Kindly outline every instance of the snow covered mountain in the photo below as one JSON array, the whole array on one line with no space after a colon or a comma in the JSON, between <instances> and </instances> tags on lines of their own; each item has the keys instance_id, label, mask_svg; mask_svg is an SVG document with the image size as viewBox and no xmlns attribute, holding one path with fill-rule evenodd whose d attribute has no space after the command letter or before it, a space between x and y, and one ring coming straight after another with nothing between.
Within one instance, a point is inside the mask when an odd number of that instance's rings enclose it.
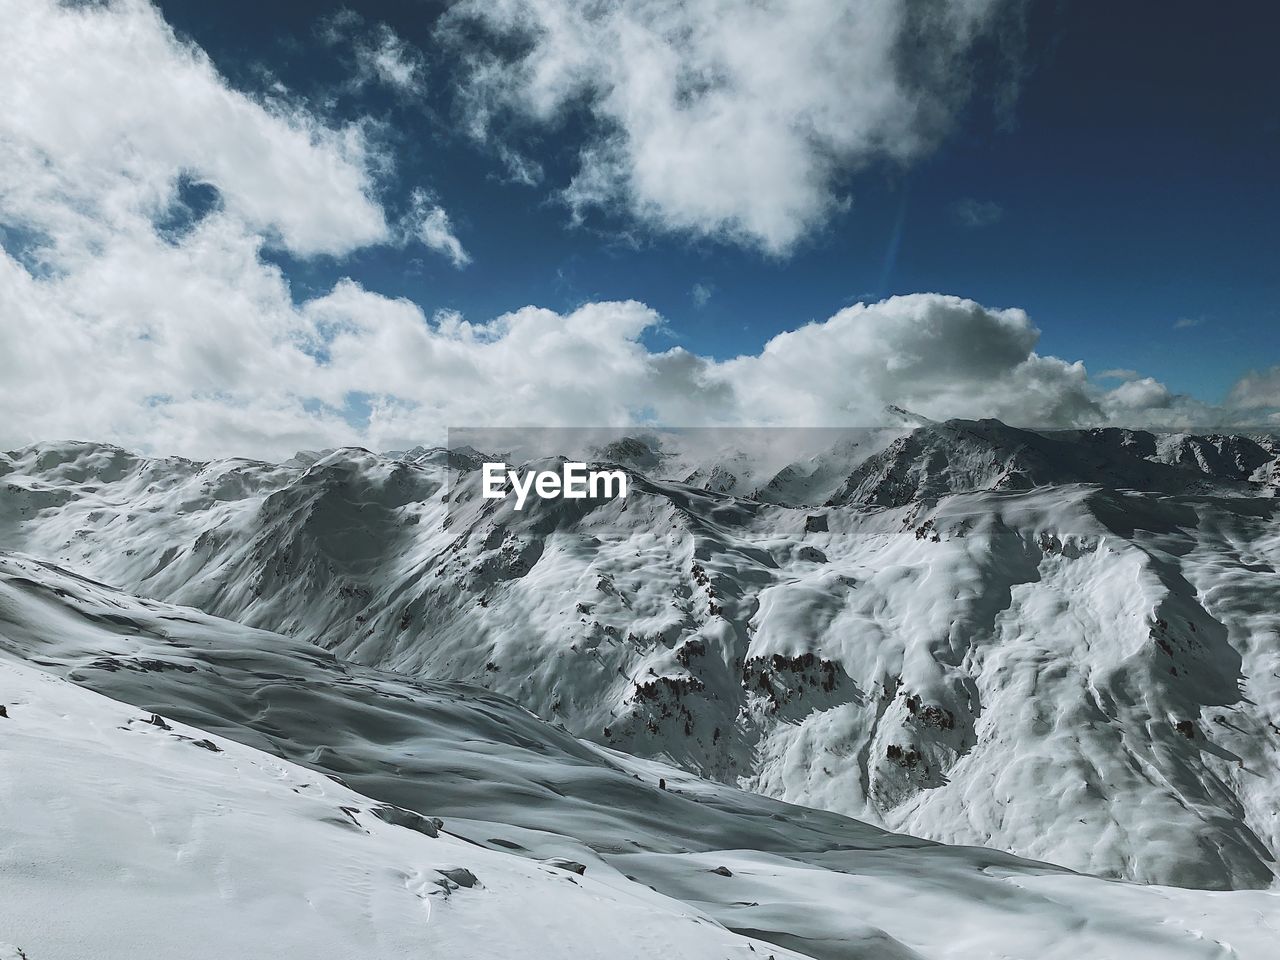
<instances>
[{"instance_id":1,"label":"snow covered mountain","mask_svg":"<svg viewBox=\"0 0 1280 960\"><path fill-rule=\"evenodd\" d=\"M985 420L913 426L765 468L719 449L699 463L640 436L607 449L634 472L626 500L535 502L523 511L475 495L475 451L418 450L386 457L351 448L277 464L145 459L102 444L40 444L0 457L0 542L125 588L314 644L349 661L423 680L461 680L503 694L576 736L791 802L815 806L949 844L979 844L1099 875L1217 890L1273 884L1280 831L1280 635L1276 444L1270 437L1204 437L1111 430L1037 434Z\"/></svg>"},{"instance_id":2,"label":"snow covered mountain","mask_svg":"<svg viewBox=\"0 0 1280 960\"><path fill-rule=\"evenodd\" d=\"M1270 891L1203 892L1104 881L987 850L936 845L738 790L576 739L498 695L454 682L416 681L343 662L299 640L241 626L188 608L128 596L30 557L0 555L0 957L56 960L140 957L531 957L816 958L820 960L978 960L1003 957L1264 960L1273 948L1278 895Z\"/></svg>"}]
</instances>

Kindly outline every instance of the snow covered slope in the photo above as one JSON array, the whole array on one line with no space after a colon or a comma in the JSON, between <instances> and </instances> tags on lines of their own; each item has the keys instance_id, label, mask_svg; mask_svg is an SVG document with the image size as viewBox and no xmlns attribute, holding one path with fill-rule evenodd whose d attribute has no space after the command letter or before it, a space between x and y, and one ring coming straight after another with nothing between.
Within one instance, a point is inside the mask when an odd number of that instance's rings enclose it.
<instances>
[{"instance_id":1,"label":"snow covered slope","mask_svg":"<svg viewBox=\"0 0 1280 960\"><path fill-rule=\"evenodd\" d=\"M30 669L5 664L0 670L6 709L0 758L0 899L4 904L0 936L29 960L96 960L100 958L181 957L185 960L277 957L322 958L438 956L476 958L699 958L795 954L732 934L694 909L604 871L588 876L481 847L436 831L302 767L177 723L156 722L133 709Z\"/></svg>"},{"instance_id":2,"label":"snow covered slope","mask_svg":"<svg viewBox=\"0 0 1280 960\"><path fill-rule=\"evenodd\" d=\"M846 448L775 472L756 497L739 497L666 478L657 457L652 476L636 474L626 501L538 503L520 513L452 483L476 458L424 450L400 460L349 449L281 464L147 460L98 444L39 445L0 459L0 541L122 586L312 642L351 660L421 678L457 678L505 694L576 735L720 780L948 843L981 844L1103 875L1206 888L1263 887L1273 882L1280 835L1280 608L1276 607L1275 447L1269 438L1158 436L1125 430L1038 434L989 421L920 425L870 453ZM638 465L645 455L634 443L623 452Z\"/></svg>"},{"instance_id":3,"label":"snow covered slope","mask_svg":"<svg viewBox=\"0 0 1280 960\"><path fill-rule=\"evenodd\" d=\"M1102 881L983 850L934 845L740 791L573 739L501 697L457 683L417 682L342 663L304 643L154 601L136 599L26 557L0 556L0 933L0 955L43 960L139 957L494 957L863 958L867 960L1022 958L1266 958L1280 926L1280 896L1272 892L1209 893Z\"/></svg>"}]
</instances>

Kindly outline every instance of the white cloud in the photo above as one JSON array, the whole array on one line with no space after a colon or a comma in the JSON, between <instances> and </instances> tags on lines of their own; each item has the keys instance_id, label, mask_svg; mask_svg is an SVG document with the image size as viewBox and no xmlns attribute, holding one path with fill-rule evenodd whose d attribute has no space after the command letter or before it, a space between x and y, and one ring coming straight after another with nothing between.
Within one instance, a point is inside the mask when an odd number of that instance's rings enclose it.
<instances>
[{"instance_id":1,"label":"white cloud","mask_svg":"<svg viewBox=\"0 0 1280 960\"><path fill-rule=\"evenodd\" d=\"M1097 379L1116 379L1125 381L1138 379L1140 375L1136 370L1125 368L1114 368L1101 371L1096 376Z\"/></svg>"},{"instance_id":2,"label":"white cloud","mask_svg":"<svg viewBox=\"0 0 1280 960\"><path fill-rule=\"evenodd\" d=\"M710 301L714 292L714 286L707 282L699 282L694 284L691 290L691 296L695 306L699 309L704 308Z\"/></svg>"},{"instance_id":3,"label":"white cloud","mask_svg":"<svg viewBox=\"0 0 1280 960\"><path fill-rule=\"evenodd\" d=\"M828 320L775 336L758 356L740 358L725 365L725 373L734 380L740 405L781 424L856 425L878 422L882 408L890 402L931 418L994 416L1015 423L1072 425L1101 419L1100 400L1088 384L1085 366L1034 353L1039 333L1022 310L990 310L970 300L931 294L919 294L848 307Z\"/></svg>"},{"instance_id":4,"label":"white cloud","mask_svg":"<svg viewBox=\"0 0 1280 960\"><path fill-rule=\"evenodd\" d=\"M433 200L432 196L425 191L417 190L412 195L411 209L406 226L409 236L420 241L427 247L448 257L455 268L461 269L471 262L470 256L454 233L451 219L447 212Z\"/></svg>"},{"instance_id":5,"label":"white cloud","mask_svg":"<svg viewBox=\"0 0 1280 960\"><path fill-rule=\"evenodd\" d=\"M1188 329L1200 326L1203 322L1203 318L1198 318L1184 317L1178 319L1173 325L1173 329L1178 330Z\"/></svg>"},{"instance_id":6,"label":"white cloud","mask_svg":"<svg viewBox=\"0 0 1280 960\"><path fill-rule=\"evenodd\" d=\"M997 416L1019 423L1065 424L1180 416L1187 405L1150 380L1103 392L1089 382L1083 365L1036 354L1037 332L1022 310L992 310L959 298L923 294L844 309L829 319L776 337L758 354L721 363L678 348L655 352L644 341L664 321L640 302L588 303L566 314L529 306L483 323L446 313L430 319L412 302L380 296L349 280L298 304L284 275L261 256L265 244L280 244L299 256L342 253L371 242L399 242L408 231L460 264L467 257L441 207L425 192L415 195L417 217L390 228L372 195L369 148L359 127L334 129L285 104L264 105L230 89L200 53L178 42L151 7L136 0L75 7L34 0L0 0L0 197L0 412L0 447L67 437L113 441L147 452L284 456L299 448L355 443L383 449L439 440L448 425L696 423L871 424L890 401L932 417ZM166 230L184 179L216 188L221 203ZM1261 374L1241 395L1265 395Z\"/></svg>"},{"instance_id":7,"label":"white cloud","mask_svg":"<svg viewBox=\"0 0 1280 960\"><path fill-rule=\"evenodd\" d=\"M361 15L348 7L321 20L319 34L330 47L350 47L354 71L348 85L357 89L367 84L378 84L404 96L424 97L426 93L427 63L422 51L402 38L386 23L369 24Z\"/></svg>"},{"instance_id":8,"label":"white cloud","mask_svg":"<svg viewBox=\"0 0 1280 960\"><path fill-rule=\"evenodd\" d=\"M989 226L1002 219L1004 211L1000 204L993 201L964 198L952 204L952 213L962 225L972 228L979 228Z\"/></svg>"},{"instance_id":9,"label":"white cloud","mask_svg":"<svg viewBox=\"0 0 1280 960\"><path fill-rule=\"evenodd\" d=\"M299 255L338 254L387 238L388 228L373 192L368 144L360 126L325 127L300 110L281 103L263 104L229 89L202 52L179 42L152 6L139 0L71 6L44 0L0 0L0 103L0 218L48 240L52 258L63 261L145 229L173 202L179 175L214 185L228 215Z\"/></svg>"},{"instance_id":10,"label":"white cloud","mask_svg":"<svg viewBox=\"0 0 1280 960\"><path fill-rule=\"evenodd\" d=\"M362 77L377 81L394 90L406 95L423 96L426 91L426 79L425 60L420 51L403 40L388 26L380 25L371 39L357 43L355 49L357 63Z\"/></svg>"},{"instance_id":11,"label":"white cloud","mask_svg":"<svg viewBox=\"0 0 1280 960\"><path fill-rule=\"evenodd\" d=\"M323 407L325 335L296 307L284 276L261 257L265 245L281 246L296 256L342 255L372 243L401 242L403 228L390 226L374 194L374 171L382 165L360 125L329 127L295 104L258 101L230 88L200 51L178 40L153 7L139 0L73 5L43 0L0 0L0 221L0 420L6 443L65 436L114 439L142 449L267 452L318 438L352 442L361 436L338 411ZM207 210L182 208L183 184L203 183L218 201ZM426 211L425 239L455 258L444 221Z\"/></svg>"},{"instance_id":12,"label":"white cloud","mask_svg":"<svg viewBox=\"0 0 1280 960\"><path fill-rule=\"evenodd\" d=\"M1090 385L1083 366L1034 353L1037 333L1022 310L990 310L959 298L922 294L848 308L829 319L773 338L759 354L719 363L678 348L656 352L643 344L644 333L661 327L662 317L640 302L590 303L564 315L531 306L480 324L449 312L430 319L412 302L380 296L349 280L296 307L282 276L259 261L256 246L222 216L211 216L177 247L158 241L145 260L154 282L130 282L129 262L113 255L96 266L62 278L37 278L10 257L0 258L0 316L23 318L0 328L0 446L61 437L104 439L149 452L282 457L300 448L357 443L379 450L440 441L447 425L625 425L643 421L676 424L858 425L879 422L883 405L893 402L933 418L995 416L1023 424L1074 425L1115 420L1150 422L1139 390L1103 392ZM1170 418L1168 391L1152 384L1151 399Z\"/></svg>"},{"instance_id":13,"label":"white cloud","mask_svg":"<svg viewBox=\"0 0 1280 960\"><path fill-rule=\"evenodd\" d=\"M859 425L880 422L884 405L895 401L929 417L998 416L1019 423L1070 425L1103 421L1106 396L1090 387L1083 366L1033 353L1037 333L1022 310L993 311L959 298L925 294L848 308L830 319L774 338L760 354L721 363L677 349L655 352L642 345L642 335L663 322L653 310L637 302L591 303L565 315L530 306L479 325L449 313L430 321L410 302L389 300L346 282L329 295L304 305L301 316L327 343L327 362L307 378L317 400L337 408L351 392L376 396L375 415L364 432L367 444L385 449L437 438L446 425L536 425L629 424L644 419L677 424Z\"/></svg>"},{"instance_id":14,"label":"white cloud","mask_svg":"<svg viewBox=\"0 0 1280 960\"><path fill-rule=\"evenodd\" d=\"M1280 366L1274 366L1267 370L1251 370L1237 381L1230 393L1228 402L1233 405L1250 410L1257 410L1261 408L1280 408Z\"/></svg>"},{"instance_id":15,"label":"white cloud","mask_svg":"<svg viewBox=\"0 0 1280 960\"><path fill-rule=\"evenodd\" d=\"M986 0L914 5L895 0L775 0L759 4L729 0L623 0L605 5L591 0L463 0L447 15L445 35L479 23L498 37L491 54L476 52L473 29L465 31L469 68L462 83L466 110L478 135L491 136L497 119L509 111L537 125L555 124L585 104L594 120L594 132L581 147L579 170L562 195L575 209L619 205L641 220L662 229L732 239L781 255L843 205L841 176L875 158L901 162L927 150L946 127L952 109L968 90L964 54L1009 2Z\"/></svg>"},{"instance_id":16,"label":"white cloud","mask_svg":"<svg viewBox=\"0 0 1280 960\"><path fill-rule=\"evenodd\" d=\"M1174 404L1175 398L1165 385L1150 377L1127 381L1108 393L1106 397L1107 406L1116 413L1132 410L1149 412L1168 409Z\"/></svg>"},{"instance_id":17,"label":"white cloud","mask_svg":"<svg viewBox=\"0 0 1280 960\"><path fill-rule=\"evenodd\" d=\"M543 167L539 163L504 144L496 144L498 158L506 169L506 180L526 186L533 187L542 182L545 174Z\"/></svg>"}]
</instances>

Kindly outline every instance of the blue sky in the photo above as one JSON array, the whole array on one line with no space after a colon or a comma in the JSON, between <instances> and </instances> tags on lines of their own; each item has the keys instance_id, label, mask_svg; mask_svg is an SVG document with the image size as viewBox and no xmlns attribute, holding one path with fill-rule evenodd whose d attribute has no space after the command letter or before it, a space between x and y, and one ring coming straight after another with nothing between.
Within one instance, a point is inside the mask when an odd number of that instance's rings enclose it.
<instances>
[{"instance_id":1,"label":"blue sky","mask_svg":"<svg viewBox=\"0 0 1280 960\"><path fill-rule=\"evenodd\" d=\"M1280 10L1267 4L1171 2L1155 6L1041 2L1030 4L1013 66L996 44L981 48L975 93L935 151L910 163L877 162L842 179L851 207L781 258L729 243L636 228L625 216L598 213L576 227L550 187L565 178L579 144L573 123L545 134L534 157L552 172L541 186L510 183L494 155L458 132L449 93L457 52L442 49L433 32L441 3L204 3L164 0L166 19L208 51L223 72L246 88L261 83L264 68L299 92L321 99L347 78L344 51L324 42L320 22L334 12L350 8L420 47L428 63L427 98L406 102L375 86L339 98L337 113L385 116L392 128L400 183L429 182L451 215L473 262L461 272L412 250L379 248L342 261L289 265L301 295L347 274L381 292L483 318L532 303L562 311L591 300L639 299L661 312L670 329L648 334L657 349L674 342L719 359L756 351L777 332L826 317L850 302L913 292L955 293L992 306L1024 307L1042 331L1041 351L1084 360L1093 374L1118 367L1157 377L1173 389L1216 402L1245 370L1280 356L1280 106L1272 50Z\"/></svg>"},{"instance_id":2,"label":"blue sky","mask_svg":"<svg viewBox=\"0 0 1280 960\"><path fill-rule=\"evenodd\" d=\"M0 322L0 445L76 436L165 454L278 456L345 443L393 450L440 440L449 426L700 424L867 426L893 404L933 418L990 416L1027 426L1241 427L1280 424L1280 93L1271 62L1280 9L1255 3L1116 5L1040 0L467 0L389 3L0 0Z\"/></svg>"}]
</instances>

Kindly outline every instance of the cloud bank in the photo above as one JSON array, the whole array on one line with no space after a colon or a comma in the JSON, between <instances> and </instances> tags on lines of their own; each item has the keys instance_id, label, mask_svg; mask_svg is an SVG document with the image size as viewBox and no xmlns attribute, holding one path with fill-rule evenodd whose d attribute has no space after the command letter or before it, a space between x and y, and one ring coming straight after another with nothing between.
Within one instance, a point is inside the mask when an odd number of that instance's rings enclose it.
<instances>
[{"instance_id":1,"label":"cloud bank","mask_svg":"<svg viewBox=\"0 0 1280 960\"><path fill-rule=\"evenodd\" d=\"M384 450L440 441L449 425L598 425L661 424L862 425L880 422L885 404L895 403L932 418L993 416L1030 425L1184 422L1205 412L1150 380L1132 381L1106 392L1091 385L1083 365L1036 354L1037 330L1021 310L991 310L961 298L922 293L854 307L771 340L761 352L721 363L678 348L655 352L642 343L643 334L663 325L658 313L638 302L591 303L564 314L531 306L480 324L449 313L429 318L412 302L387 298L346 280L325 295L294 306L283 278L255 262L253 249L240 251L242 272L208 279L180 313L157 313L145 336L136 335L116 311L87 313L75 290L32 277L9 257L0 262L0 310L26 318L25 335L6 345L0 404L13 414L0 429L4 447L51 437L110 439L132 448L200 457L231 454L281 458L297 450L351 443ZM211 229L191 255L206 250L229 261L237 252Z\"/></svg>"},{"instance_id":2,"label":"cloud bank","mask_svg":"<svg viewBox=\"0 0 1280 960\"><path fill-rule=\"evenodd\" d=\"M564 314L533 306L481 320L425 310L344 280L319 295L301 300L263 250L274 246L297 258L340 257L372 244L422 242L462 267L469 258L430 192L416 192L409 216L390 223L377 197L377 172L385 167L363 125L333 126L285 99L257 100L231 88L200 51L178 40L151 6L138 0L68 7L45 0L0 0L0 232L0 447L64 438L105 440L150 453L284 457L298 449L350 444L386 449L440 441L449 425L869 425L890 402L933 418L991 416L1031 425L1201 422L1219 415L1136 374L1109 391L1089 380L1084 365L1037 353L1038 332L1026 313L937 294L918 294L850 308L772 339L759 352L724 361L647 344L665 320L642 302L588 303ZM711 222L754 224L781 243L807 220L778 211L817 210L830 200L820 176L779 207L776 196L748 215L733 190L712 201ZM1255 408L1279 401L1274 370L1241 380L1236 399ZM724 119L752 121L752 105L730 98ZM829 108L807 102L811 126ZM818 43L817 37L784 37L781 45ZM764 137L777 118L757 117Z\"/></svg>"},{"instance_id":3,"label":"cloud bank","mask_svg":"<svg viewBox=\"0 0 1280 960\"><path fill-rule=\"evenodd\" d=\"M1255 370L1249 371L1236 383L1230 394L1229 403L1245 409L1263 412L1280 408L1280 366L1274 366L1262 371Z\"/></svg>"},{"instance_id":4,"label":"cloud bank","mask_svg":"<svg viewBox=\"0 0 1280 960\"><path fill-rule=\"evenodd\" d=\"M873 160L905 161L928 150L947 128L951 115L968 94L966 57L979 37L996 27L1015 0L904 3L899 0L772 0L768 2L655 0L465 0L451 8L442 31L468 59L460 89L475 135L511 150L497 130L515 118L537 129L576 118L586 125L576 174L561 195L579 215L589 207L623 208L646 225L669 231L728 239L782 255L848 201L841 193L842 176Z\"/></svg>"}]
</instances>

